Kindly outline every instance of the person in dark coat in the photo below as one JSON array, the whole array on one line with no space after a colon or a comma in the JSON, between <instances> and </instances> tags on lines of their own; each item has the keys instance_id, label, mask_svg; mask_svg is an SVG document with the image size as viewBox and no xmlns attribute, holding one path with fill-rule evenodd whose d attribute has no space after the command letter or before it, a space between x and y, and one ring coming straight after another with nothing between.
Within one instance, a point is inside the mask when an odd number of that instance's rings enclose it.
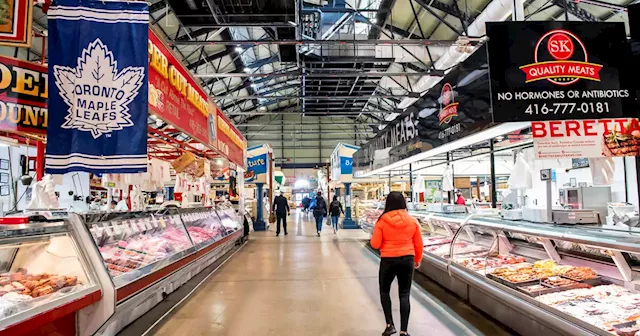
<instances>
[{"instance_id":1,"label":"person in dark coat","mask_svg":"<svg viewBox=\"0 0 640 336\"><path fill-rule=\"evenodd\" d=\"M288 234L287 229L287 222L286 224L287 217L290 213L290 209L288 204L288 200L281 194L275 197L272 209L275 212L277 220L277 229L276 236L279 236L280 233L281 223L282 222L284 229L284 234L286 235Z\"/></svg>"},{"instance_id":2,"label":"person in dark coat","mask_svg":"<svg viewBox=\"0 0 640 336\"><path fill-rule=\"evenodd\" d=\"M323 218L327 216L328 212L328 204L322 196L322 192L318 192L315 201L315 206L313 209L313 214L316 222L317 234L319 238L322 228Z\"/></svg>"},{"instance_id":3,"label":"person in dark coat","mask_svg":"<svg viewBox=\"0 0 640 336\"><path fill-rule=\"evenodd\" d=\"M332 223L334 231L334 235L338 230L338 220L340 215L345 213L341 203L338 199L338 196L334 196L332 201L330 205L329 211L331 216Z\"/></svg>"},{"instance_id":4,"label":"person in dark coat","mask_svg":"<svg viewBox=\"0 0 640 336\"><path fill-rule=\"evenodd\" d=\"M307 213L308 213L310 204L311 203L311 199L307 196L305 196L302 200L302 204L304 212Z\"/></svg>"}]
</instances>

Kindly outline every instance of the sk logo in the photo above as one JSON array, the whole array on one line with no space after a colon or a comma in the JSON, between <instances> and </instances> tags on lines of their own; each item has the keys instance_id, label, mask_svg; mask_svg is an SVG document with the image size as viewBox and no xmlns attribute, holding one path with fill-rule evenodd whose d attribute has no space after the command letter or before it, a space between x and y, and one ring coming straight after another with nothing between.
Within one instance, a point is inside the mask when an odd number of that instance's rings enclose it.
<instances>
[{"instance_id":1,"label":"sk logo","mask_svg":"<svg viewBox=\"0 0 640 336\"><path fill-rule=\"evenodd\" d=\"M127 67L118 73L117 62L114 58L113 53L97 38L84 49L75 68L56 65L54 69L55 84L60 91L60 95L69 107L65 120L61 127L67 129L75 129L90 132L94 140L104 134L119 130L133 125L128 105L134 100L145 79L145 67Z\"/></svg>"}]
</instances>

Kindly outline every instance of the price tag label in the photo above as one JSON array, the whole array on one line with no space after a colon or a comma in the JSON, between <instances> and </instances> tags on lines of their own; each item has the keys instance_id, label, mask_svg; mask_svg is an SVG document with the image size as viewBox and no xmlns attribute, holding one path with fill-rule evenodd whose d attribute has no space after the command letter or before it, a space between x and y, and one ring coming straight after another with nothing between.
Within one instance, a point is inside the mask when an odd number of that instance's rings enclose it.
<instances>
[{"instance_id":1,"label":"price tag label","mask_svg":"<svg viewBox=\"0 0 640 336\"><path fill-rule=\"evenodd\" d=\"M162 229L165 229L167 225L164 218L159 218L159 220L158 220L160 225Z\"/></svg>"},{"instance_id":2,"label":"price tag label","mask_svg":"<svg viewBox=\"0 0 640 336\"><path fill-rule=\"evenodd\" d=\"M112 226L108 223L103 223L104 227L103 226L104 230L109 237L113 237L115 233Z\"/></svg>"},{"instance_id":3,"label":"price tag label","mask_svg":"<svg viewBox=\"0 0 640 336\"><path fill-rule=\"evenodd\" d=\"M142 223L147 231L149 231L153 230L153 227L151 219L147 218L143 219L142 218Z\"/></svg>"},{"instance_id":4,"label":"price tag label","mask_svg":"<svg viewBox=\"0 0 640 336\"><path fill-rule=\"evenodd\" d=\"M123 229L121 223L117 222L112 222L113 233L118 236L122 234L123 233Z\"/></svg>"},{"instance_id":5,"label":"price tag label","mask_svg":"<svg viewBox=\"0 0 640 336\"><path fill-rule=\"evenodd\" d=\"M140 229L137 224L134 220L132 220L128 222L128 225L133 233L139 233L140 231Z\"/></svg>"}]
</instances>

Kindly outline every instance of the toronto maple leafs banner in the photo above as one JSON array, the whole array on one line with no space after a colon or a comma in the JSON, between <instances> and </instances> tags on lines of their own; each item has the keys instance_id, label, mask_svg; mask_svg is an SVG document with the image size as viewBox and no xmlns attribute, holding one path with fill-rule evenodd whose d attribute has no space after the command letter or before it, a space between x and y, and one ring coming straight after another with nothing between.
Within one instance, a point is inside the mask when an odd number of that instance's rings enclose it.
<instances>
[{"instance_id":1,"label":"toronto maple leafs banner","mask_svg":"<svg viewBox=\"0 0 640 336\"><path fill-rule=\"evenodd\" d=\"M49 78L53 83L49 88L49 114L45 169L47 173L61 174L73 171L83 171L97 173L134 173L147 171L148 61L148 6L146 2L95 1L87 0L56 0L48 12Z\"/></svg>"}]
</instances>

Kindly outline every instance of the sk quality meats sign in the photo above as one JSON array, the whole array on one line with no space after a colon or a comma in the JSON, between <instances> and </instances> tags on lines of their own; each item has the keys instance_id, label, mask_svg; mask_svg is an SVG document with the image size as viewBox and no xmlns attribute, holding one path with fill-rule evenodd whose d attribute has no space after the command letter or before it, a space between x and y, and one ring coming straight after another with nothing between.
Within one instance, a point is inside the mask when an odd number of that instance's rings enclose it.
<instances>
[{"instance_id":1,"label":"sk quality meats sign","mask_svg":"<svg viewBox=\"0 0 640 336\"><path fill-rule=\"evenodd\" d=\"M635 118L618 118L620 119L575 120L532 122L532 133L535 151L537 159L576 158L583 158L629 156L640 156L640 122Z\"/></svg>"},{"instance_id":2,"label":"sk quality meats sign","mask_svg":"<svg viewBox=\"0 0 640 336\"><path fill-rule=\"evenodd\" d=\"M555 22L487 22L488 50L491 81L491 93L494 122L592 119L634 117L635 106L628 63L629 47L626 41L625 29L623 23Z\"/></svg>"}]
</instances>

